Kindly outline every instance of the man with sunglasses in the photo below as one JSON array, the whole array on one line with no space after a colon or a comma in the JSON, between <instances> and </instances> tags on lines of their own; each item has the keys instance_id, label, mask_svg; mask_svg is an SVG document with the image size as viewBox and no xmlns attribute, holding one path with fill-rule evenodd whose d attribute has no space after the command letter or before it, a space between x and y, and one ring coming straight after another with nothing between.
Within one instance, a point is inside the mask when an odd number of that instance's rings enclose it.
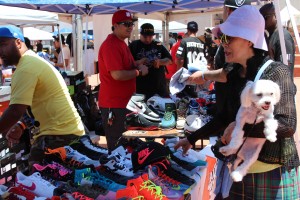
<instances>
[{"instance_id":1,"label":"man with sunglasses","mask_svg":"<svg viewBox=\"0 0 300 200\"><path fill-rule=\"evenodd\" d=\"M167 97L168 95L166 83L165 73L166 65L172 64L172 58L168 50L164 47L160 41L153 40L153 36L155 35L153 25L149 23L146 23L141 26L140 39L132 42L129 47L133 56L136 61L143 62L148 68L149 72L147 76L137 77L136 81L137 93L145 94L147 100L148 99L156 94L160 95L162 97Z\"/></svg>"},{"instance_id":2,"label":"man with sunglasses","mask_svg":"<svg viewBox=\"0 0 300 200\"><path fill-rule=\"evenodd\" d=\"M270 57L274 59L276 61L282 62L283 61L282 57L282 53L280 43L279 34L277 26L277 20L276 18L274 4L272 3L268 3L261 7L259 11L263 16L265 20L265 28L268 33L266 39L268 43L269 53ZM285 45L286 47L287 58L288 62L288 66L290 67L292 79L294 76L294 72L295 50L295 46L293 38L287 29L283 29Z\"/></svg>"},{"instance_id":3,"label":"man with sunglasses","mask_svg":"<svg viewBox=\"0 0 300 200\"><path fill-rule=\"evenodd\" d=\"M125 41L131 34L133 29L134 23L137 19L133 18L132 13L126 10L119 10L113 14L112 21L112 29L113 33L108 35L106 39L102 44L99 50L98 58L99 64L99 71L101 83L101 86L99 90L99 105L103 122L107 143L108 150L111 151L116 148L116 144L118 140L126 130L125 131L124 123L126 115L129 112L126 108L127 103L136 90L136 77L140 76L144 76L148 74L148 69L146 66L134 61L130 51Z\"/></svg>"}]
</instances>

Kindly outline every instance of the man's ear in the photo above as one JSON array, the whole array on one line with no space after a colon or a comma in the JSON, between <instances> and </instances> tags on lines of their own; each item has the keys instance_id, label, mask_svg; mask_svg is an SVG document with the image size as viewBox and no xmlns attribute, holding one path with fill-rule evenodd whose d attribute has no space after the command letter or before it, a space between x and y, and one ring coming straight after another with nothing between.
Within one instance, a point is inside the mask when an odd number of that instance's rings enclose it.
<instances>
[{"instance_id":1,"label":"man's ear","mask_svg":"<svg viewBox=\"0 0 300 200\"><path fill-rule=\"evenodd\" d=\"M21 49L22 47L22 41L20 39L16 39L15 42L18 49Z\"/></svg>"}]
</instances>

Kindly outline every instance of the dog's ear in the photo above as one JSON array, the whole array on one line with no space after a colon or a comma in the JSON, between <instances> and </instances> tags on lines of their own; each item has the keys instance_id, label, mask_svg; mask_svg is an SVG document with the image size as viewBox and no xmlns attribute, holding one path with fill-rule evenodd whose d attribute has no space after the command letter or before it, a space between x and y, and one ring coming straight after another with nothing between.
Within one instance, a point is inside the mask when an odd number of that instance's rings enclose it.
<instances>
[{"instance_id":1,"label":"dog's ear","mask_svg":"<svg viewBox=\"0 0 300 200\"><path fill-rule=\"evenodd\" d=\"M274 89L274 96L276 100L275 104L279 102L281 97L281 95L280 91L281 93L279 85L276 83L274 81L272 85Z\"/></svg>"},{"instance_id":2,"label":"dog's ear","mask_svg":"<svg viewBox=\"0 0 300 200\"><path fill-rule=\"evenodd\" d=\"M240 97L241 101L241 106L244 107L250 107L252 102L251 99L251 89L254 83L253 81L248 81L246 84L246 85L242 92Z\"/></svg>"}]
</instances>

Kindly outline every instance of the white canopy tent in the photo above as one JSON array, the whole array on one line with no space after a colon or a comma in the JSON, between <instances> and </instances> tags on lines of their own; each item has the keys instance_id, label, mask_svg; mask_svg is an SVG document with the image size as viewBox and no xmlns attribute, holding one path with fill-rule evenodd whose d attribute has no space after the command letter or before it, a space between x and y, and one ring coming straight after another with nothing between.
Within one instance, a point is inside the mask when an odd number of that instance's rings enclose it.
<instances>
[{"instance_id":1,"label":"white canopy tent","mask_svg":"<svg viewBox=\"0 0 300 200\"><path fill-rule=\"evenodd\" d=\"M51 13L44 11L30 10L22 8L11 7L5 6L0 6L0 25L4 25L7 24L19 26L21 27L41 25L54 25L57 23L58 19L58 15L55 13Z\"/></svg>"},{"instance_id":2,"label":"white canopy tent","mask_svg":"<svg viewBox=\"0 0 300 200\"><path fill-rule=\"evenodd\" d=\"M280 11L281 21L283 25L287 26L289 21L290 21L291 17L290 19L290 14L294 16L295 18L295 20L296 24L300 25L300 11L295 8L294 6L290 5L289 10L287 6L286 6Z\"/></svg>"},{"instance_id":3,"label":"white canopy tent","mask_svg":"<svg viewBox=\"0 0 300 200\"><path fill-rule=\"evenodd\" d=\"M24 29L23 27L23 32L25 37L27 37L31 40L53 40L52 33L50 33L46 31L40 30L36 28L30 27L25 27Z\"/></svg>"}]
</instances>

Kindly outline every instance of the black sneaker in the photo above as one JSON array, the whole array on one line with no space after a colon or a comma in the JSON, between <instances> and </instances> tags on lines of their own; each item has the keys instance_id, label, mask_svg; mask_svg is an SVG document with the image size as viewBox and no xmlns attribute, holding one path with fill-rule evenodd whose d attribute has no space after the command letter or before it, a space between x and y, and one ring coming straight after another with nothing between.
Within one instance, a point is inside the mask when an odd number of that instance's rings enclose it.
<instances>
[{"instance_id":1,"label":"black sneaker","mask_svg":"<svg viewBox=\"0 0 300 200\"><path fill-rule=\"evenodd\" d=\"M134 112L133 112L126 115L125 126L127 130L158 130L160 122L156 121L152 121L148 119L147 119L142 115L138 113Z\"/></svg>"},{"instance_id":2,"label":"black sneaker","mask_svg":"<svg viewBox=\"0 0 300 200\"><path fill-rule=\"evenodd\" d=\"M88 135L85 135L81 137L80 138L73 141L69 144L73 149L78 151L78 152L83 154L87 156L88 157L93 160L97 160L103 155L107 155L107 149L100 147L97 146L93 144L90 145L96 146L93 148L95 149L89 148L86 146L87 145L82 142L85 141L87 142L85 143L92 143ZM96 149L99 149L99 151L96 151ZM89 144L88 146L90 146Z\"/></svg>"},{"instance_id":3,"label":"black sneaker","mask_svg":"<svg viewBox=\"0 0 300 200\"><path fill-rule=\"evenodd\" d=\"M194 180L183 174L175 170L171 167L171 163L166 159L163 160L159 162L157 162L151 165L154 166L159 167L162 172L167 176L168 176L177 181L181 183L186 185L191 186L194 184L195 184L195 180Z\"/></svg>"}]
</instances>

